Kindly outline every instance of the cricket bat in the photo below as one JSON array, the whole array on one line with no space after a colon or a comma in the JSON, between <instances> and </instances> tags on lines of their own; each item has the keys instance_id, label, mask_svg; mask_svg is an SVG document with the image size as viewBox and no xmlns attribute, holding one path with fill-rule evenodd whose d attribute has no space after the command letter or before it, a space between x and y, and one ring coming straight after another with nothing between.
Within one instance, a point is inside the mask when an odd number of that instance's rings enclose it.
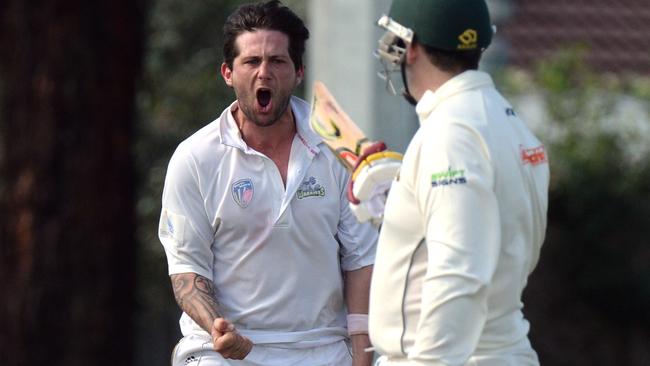
<instances>
[{"instance_id":1,"label":"cricket bat","mask_svg":"<svg viewBox=\"0 0 650 366\"><path fill-rule=\"evenodd\" d=\"M313 92L311 107L310 125L313 131L322 137L326 145L335 153L337 157L349 171L353 170L362 151L362 147L373 142L367 138L363 132L341 108L332 95L323 83L319 81L314 81Z\"/></svg>"}]
</instances>

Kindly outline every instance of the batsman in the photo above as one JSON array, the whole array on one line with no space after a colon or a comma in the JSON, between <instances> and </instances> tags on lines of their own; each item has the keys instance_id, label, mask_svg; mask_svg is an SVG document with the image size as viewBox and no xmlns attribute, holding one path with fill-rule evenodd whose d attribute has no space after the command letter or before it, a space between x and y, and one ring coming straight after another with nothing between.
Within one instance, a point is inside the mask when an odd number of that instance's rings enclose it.
<instances>
[{"instance_id":1,"label":"batsman","mask_svg":"<svg viewBox=\"0 0 650 366\"><path fill-rule=\"evenodd\" d=\"M369 322L370 339L380 356L377 365L480 366L539 366L538 358L528 339L529 325L523 314L522 294L529 275L537 264L545 234L549 183L549 164L544 146L525 125L508 102L496 89L491 76L477 69L482 53L490 45L494 32L485 0L393 0L389 13L377 22L386 32L379 42L377 53L385 68L385 76L390 84L393 71L399 72L404 84L403 96L415 107L420 124L406 151L398 174L392 181L385 206L371 286Z\"/></svg>"}]
</instances>

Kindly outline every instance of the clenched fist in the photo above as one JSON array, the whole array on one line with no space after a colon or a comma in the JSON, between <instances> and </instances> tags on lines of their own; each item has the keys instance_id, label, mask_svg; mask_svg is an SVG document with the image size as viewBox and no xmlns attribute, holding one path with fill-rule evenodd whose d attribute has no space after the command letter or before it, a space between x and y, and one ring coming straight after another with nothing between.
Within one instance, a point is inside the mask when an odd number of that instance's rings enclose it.
<instances>
[{"instance_id":1,"label":"clenched fist","mask_svg":"<svg viewBox=\"0 0 650 366\"><path fill-rule=\"evenodd\" d=\"M240 360L245 358L251 350L253 346L252 341L238 333L233 324L222 318L218 318L213 321L211 332L214 350L220 353L224 358L231 359L236 359Z\"/></svg>"}]
</instances>

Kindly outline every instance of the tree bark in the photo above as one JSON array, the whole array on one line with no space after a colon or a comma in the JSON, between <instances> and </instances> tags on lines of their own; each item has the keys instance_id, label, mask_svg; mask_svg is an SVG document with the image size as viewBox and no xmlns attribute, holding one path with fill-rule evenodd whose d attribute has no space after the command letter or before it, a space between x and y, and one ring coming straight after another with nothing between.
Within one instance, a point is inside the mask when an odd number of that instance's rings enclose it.
<instances>
[{"instance_id":1,"label":"tree bark","mask_svg":"<svg viewBox=\"0 0 650 366\"><path fill-rule=\"evenodd\" d=\"M0 69L4 91L0 124L2 171L0 200L0 364L7 366L30 365L129 365L133 357L133 324L135 279L134 200L134 178L132 152L134 121L134 90L141 60L143 12L138 1L120 0L5 0L0 3Z\"/></svg>"}]
</instances>

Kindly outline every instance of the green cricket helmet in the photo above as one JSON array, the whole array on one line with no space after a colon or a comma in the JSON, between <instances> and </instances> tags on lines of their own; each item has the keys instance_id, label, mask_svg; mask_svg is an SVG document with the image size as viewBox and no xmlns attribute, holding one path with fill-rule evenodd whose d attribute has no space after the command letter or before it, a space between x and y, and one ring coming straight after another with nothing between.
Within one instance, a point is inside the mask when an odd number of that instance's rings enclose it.
<instances>
[{"instance_id":1,"label":"green cricket helmet","mask_svg":"<svg viewBox=\"0 0 650 366\"><path fill-rule=\"evenodd\" d=\"M487 48L491 41L493 33L489 12L485 0L393 0L388 17L382 19L398 24L414 33L416 40L421 43L437 49L452 51L463 51Z\"/></svg>"},{"instance_id":2,"label":"green cricket helmet","mask_svg":"<svg viewBox=\"0 0 650 366\"><path fill-rule=\"evenodd\" d=\"M396 70L403 62L406 50L406 43L410 43L414 40L430 47L442 50L460 52L474 50L483 50L488 47L491 42L494 30L491 24L489 12L485 0L393 0L389 13L378 20L378 25L388 31L380 40L376 54L384 66L384 71L379 75L388 80L389 87L394 91L389 74Z\"/></svg>"}]
</instances>

